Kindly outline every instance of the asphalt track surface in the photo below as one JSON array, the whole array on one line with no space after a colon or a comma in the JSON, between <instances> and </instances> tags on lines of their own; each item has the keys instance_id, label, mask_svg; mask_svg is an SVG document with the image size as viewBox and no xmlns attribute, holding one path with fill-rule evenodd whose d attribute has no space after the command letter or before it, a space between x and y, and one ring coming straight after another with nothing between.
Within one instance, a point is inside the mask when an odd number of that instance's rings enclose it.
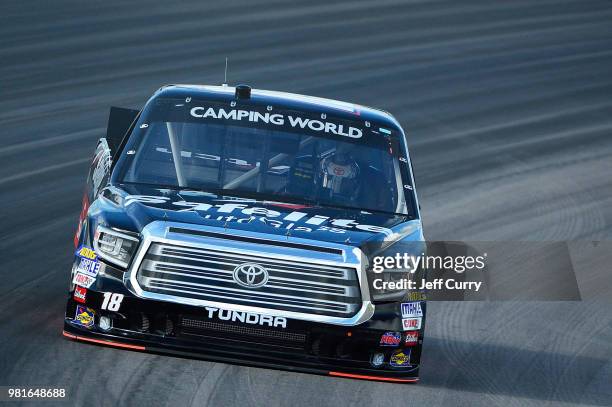
<instances>
[{"instance_id":1,"label":"asphalt track surface","mask_svg":"<svg viewBox=\"0 0 612 407\"><path fill-rule=\"evenodd\" d=\"M420 385L397 385L309 375L125 351L72 342L60 337L72 246L86 170L98 137L103 136L109 105L140 107L154 90L166 83L221 83L225 56L230 56L229 80L259 87L335 98L383 108L395 114L408 132L427 236L431 239L497 240L612 240L612 1L381 1L235 2L41 2L3 1L0 6L0 336L0 385L65 387L72 405L291 405L295 406L390 405L449 406L612 405L612 308L609 301L502 303L430 303ZM601 274L577 277L592 288L607 283Z\"/></svg>"}]
</instances>

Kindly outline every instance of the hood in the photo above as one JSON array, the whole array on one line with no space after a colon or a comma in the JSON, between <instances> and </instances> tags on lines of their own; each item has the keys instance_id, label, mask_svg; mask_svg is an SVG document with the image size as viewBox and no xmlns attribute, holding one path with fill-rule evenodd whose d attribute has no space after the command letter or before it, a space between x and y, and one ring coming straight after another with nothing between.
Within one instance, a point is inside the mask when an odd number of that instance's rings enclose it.
<instances>
[{"instance_id":1,"label":"hood","mask_svg":"<svg viewBox=\"0 0 612 407\"><path fill-rule=\"evenodd\" d=\"M420 220L410 220L409 216L321 206L311 206L280 202L249 199L232 196L223 196L201 191L168 189L132 184L121 184L104 189L102 196L108 200L114 208L113 213L121 212L128 218L125 223L137 232L152 221L158 220L223 228L228 231L239 230L284 236L288 239L298 238L359 246L366 242L395 240L414 234L414 240L422 240L421 225Z\"/></svg>"}]
</instances>

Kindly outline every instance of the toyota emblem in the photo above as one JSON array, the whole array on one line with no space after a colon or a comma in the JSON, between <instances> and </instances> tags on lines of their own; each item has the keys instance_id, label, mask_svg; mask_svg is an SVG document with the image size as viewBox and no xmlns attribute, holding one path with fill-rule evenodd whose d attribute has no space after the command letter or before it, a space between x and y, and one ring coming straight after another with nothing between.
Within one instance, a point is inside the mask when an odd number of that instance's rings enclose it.
<instances>
[{"instance_id":1,"label":"toyota emblem","mask_svg":"<svg viewBox=\"0 0 612 407\"><path fill-rule=\"evenodd\" d=\"M233 278L236 283L247 288L256 288L264 286L267 282L269 277L268 271L260 265L252 263L245 263L235 267L233 274Z\"/></svg>"}]
</instances>

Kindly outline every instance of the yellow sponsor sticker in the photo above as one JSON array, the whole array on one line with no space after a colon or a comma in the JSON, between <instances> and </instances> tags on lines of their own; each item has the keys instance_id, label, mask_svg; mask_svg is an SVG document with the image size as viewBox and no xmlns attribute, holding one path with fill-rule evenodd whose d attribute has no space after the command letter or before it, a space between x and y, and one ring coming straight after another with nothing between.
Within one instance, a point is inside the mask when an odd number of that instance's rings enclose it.
<instances>
[{"instance_id":1,"label":"yellow sponsor sticker","mask_svg":"<svg viewBox=\"0 0 612 407\"><path fill-rule=\"evenodd\" d=\"M390 359L390 362L391 366L396 367L406 367L410 365L410 351L398 350L393 353Z\"/></svg>"},{"instance_id":2,"label":"yellow sponsor sticker","mask_svg":"<svg viewBox=\"0 0 612 407\"><path fill-rule=\"evenodd\" d=\"M86 247L82 247L77 251L77 255L91 260L95 260L97 256L95 252L91 249Z\"/></svg>"}]
</instances>

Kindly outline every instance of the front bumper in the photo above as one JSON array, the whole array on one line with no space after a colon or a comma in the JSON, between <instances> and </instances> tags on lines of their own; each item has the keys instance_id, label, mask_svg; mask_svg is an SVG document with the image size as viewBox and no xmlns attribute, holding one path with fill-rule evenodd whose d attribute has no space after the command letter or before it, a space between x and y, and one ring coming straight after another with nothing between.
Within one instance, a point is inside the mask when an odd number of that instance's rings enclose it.
<instances>
[{"instance_id":1,"label":"front bumper","mask_svg":"<svg viewBox=\"0 0 612 407\"><path fill-rule=\"evenodd\" d=\"M88 290L85 304L78 304L72 296L68 299L64 324L64 336L70 339L133 350L176 355L215 361L351 378L407 383L417 382L422 340L422 330L417 345L404 348L403 343L395 347L379 347L381 335L387 331L400 331L394 311L398 304L379 307L378 317L358 326L348 327L288 319L285 329L227 321L211 320L203 308L138 298L124 288L125 297L119 312L102 311L103 292ZM74 319L77 305L84 305L95 311L94 325L90 327L82 327ZM410 352L410 365L401 368L390 366L391 354L399 349ZM384 364L374 368L371 362L373 353L384 353ZM112 319L112 328L105 331L99 325L101 315ZM116 292L121 288L117 284L111 291ZM102 279L98 277L97 286L101 285Z\"/></svg>"}]
</instances>

